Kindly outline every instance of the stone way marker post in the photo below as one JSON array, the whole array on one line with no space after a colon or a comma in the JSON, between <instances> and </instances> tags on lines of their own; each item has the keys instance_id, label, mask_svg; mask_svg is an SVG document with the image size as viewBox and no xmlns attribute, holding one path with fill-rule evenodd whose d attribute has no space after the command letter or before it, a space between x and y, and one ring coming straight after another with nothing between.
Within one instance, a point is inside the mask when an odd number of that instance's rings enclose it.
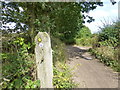
<instances>
[{"instance_id":1,"label":"stone way marker post","mask_svg":"<svg viewBox=\"0 0 120 90\"><path fill-rule=\"evenodd\" d=\"M53 66L52 61L52 54L51 43L49 35L45 32L40 32L36 35L35 40L35 45L36 43L35 50L36 59L37 73L37 79L40 80L40 85L41 87L39 88L53 88L52 82L53 76L53 69L52 64Z\"/></svg>"}]
</instances>

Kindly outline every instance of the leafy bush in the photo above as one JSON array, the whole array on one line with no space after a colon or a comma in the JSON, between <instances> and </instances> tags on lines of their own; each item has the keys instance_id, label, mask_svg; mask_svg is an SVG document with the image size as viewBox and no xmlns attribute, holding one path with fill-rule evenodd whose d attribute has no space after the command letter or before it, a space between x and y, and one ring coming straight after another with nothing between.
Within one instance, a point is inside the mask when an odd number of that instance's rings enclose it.
<instances>
[{"instance_id":1,"label":"leafy bush","mask_svg":"<svg viewBox=\"0 0 120 90\"><path fill-rule=\"evenodd\" d=\"M112 58L107 56L106 54L108 54L110 52L107 52L103 51L105 52L100 52L98 49L98 51L94 49L90 49L89 51L94 55L95 55L96 59L97 58L106 65L112 67L114 70L119 72L120 71L120 67L118 63L118 60L112 59ZM100 47L99 49L101 49ZM107 49L103 49L105 50ZM104 54L103 55L103 53L104 53ZM109 55L110 55L111 54L109 54Z\"/></svg>"},{"instance_id":2,"label":"leafy bush","mask_svg":"<svg viewBox=\"0 0 120 90\"><path fill-rule=\"evenodd\" d=\"M119 42L120 36L120 27L119 29L120 24L120 20L119 20L115 22L111 25L107 24L104 24L104 26L105 27L101 28L101 33L100 31L95 40L96 42L93 43L93 49L91 51L96 57L96 58L100 59L100 61L104 63L108 66L114 67L112 68L119 72L120 70L120 65L118 64L119 62L119 57L120 59L119 55L120 41Z\"/></svg>"},{"instance_id":3,"label":"leafy bush","mask_svg":"<svg viewBox=\"0 0 120 90\"><path fill-rule=\"evenodd\" d=\"M76 39L76 44L78 45L87 46L91 46L92 44L92 40L94 39L87 37L89 38L84 38Z\"/></svg>"},{"instance_id":4,"label":"leafy bush","mask_svg":"<svg viewBox=\"0 0 120 90\"><path fill-rule=\"evenodd\" d=\"M83 26L77 33L76 38L82 38L91 37L92 36L91 32L89 28L85 26Z\"/></svg>"},{"instance_id":5,"label":"leafy bush","mask_svg":"<svg viewBox=\"0 0 120 90\"><path fill-rule=\"evenodd\" d=\"M67 58L66 56L66 52L65 47L66 47L64 43L57 38L53 37L51 37L52 44L53 54L53 60L54 66L57 61L64 62L64 64Z\"/></svg>"},{"instance_id":6,"label":"leafy bush","mask_svg":"<svg viewBox=\"0 0 120 90\"><path fill-rule=\"evenodd\" d=\"M77 46L78 45L87 46L91 46L92 42L91 36L92 36L90 29L87 27L85 26L81 28L78 32L75 39L76 41Z\"/></svg>"},{"instance_id":7,"label":"leafy bush","mask_svg":"<svg viewBox=\"0 0 120 90\"><path fill-rule=\"evenodd\" d=\"M119 37L120 33L120 29L118 28L120 24L120 23L119 19L117 22L112 25L105 25L104 28L101 28L101 32L99 33L98 42L100 42L101 45L108 46L115 47L119 44L119 40L120 36Z\"/></svg>"},{"instance_id":8,"label":"leafy bush","mask_svg":"<svg viewBox=\"0 0 120 90\"><path fill-rule=\"evenodd\" d=\"M73 82L71 78L72 76L70 72L71 71L66 64L61 63L59 62L58 66L53 68L54 70L53 69L54 73L53 83L55 88L66 88L64 89L71 88L75 88L76 84L74 83Z\"/></svg>"},{"instance_id":9,"label":"leafy bush","mask_svg":"<svg viewBox=\"0 0 120 90\"><path fill-rule=\"evenodd\" d=\"M3 58L2 62L3 64L2 68L3 72L2 71L3 75L2 79L3 81L1 82L2 88L8 89L9 88L33 88L40 87L40 82L39 80L35 80L35 69L36 67L34 61L35 63L34 59L34 55L32 54L28 54L28 50L30 47L30 45L29 44L25 44L24 42L24 38L19 37L12 41L11 42L10 44L15 46L15 51L11 53L7 52L9 53L2 53L2 60Z\"/></svg>"}]
</instances>

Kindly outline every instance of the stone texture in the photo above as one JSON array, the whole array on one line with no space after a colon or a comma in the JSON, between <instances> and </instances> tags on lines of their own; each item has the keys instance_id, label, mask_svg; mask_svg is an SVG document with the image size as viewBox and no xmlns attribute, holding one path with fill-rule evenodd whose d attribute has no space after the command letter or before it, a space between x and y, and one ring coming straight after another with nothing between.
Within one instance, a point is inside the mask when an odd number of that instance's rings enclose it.
<instances>
[{"instance_id":1,"label":"stone texture","mask_svg":"<svg viewBox=\"0 0 120 90\"><path fill-rule=\"evenodd\" d=\"M36 43L35 50L36 59L37 71L37 79L40 80L41 88L53 88L52 82L53 76L53 70L52 65L53 67L52 58L52 54L51 43L49 35L45 32L40 32L36 35L35 40L35 45Z\"/></svg>"}]
</instances>

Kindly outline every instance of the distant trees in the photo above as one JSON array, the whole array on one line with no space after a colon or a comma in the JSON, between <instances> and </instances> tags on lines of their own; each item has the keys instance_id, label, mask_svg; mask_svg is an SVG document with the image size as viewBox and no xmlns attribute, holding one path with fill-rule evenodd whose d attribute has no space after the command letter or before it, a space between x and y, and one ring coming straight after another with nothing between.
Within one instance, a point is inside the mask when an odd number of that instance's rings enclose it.
<instances>
[{"instance_id":1,"label":"distant trees","mask_svg":"<svg viewBox=\"0 0 120 90\"><path fill-rule=\"evenodd\" d=\"M92 36L91 31L87 26L83 26L78 33L79 34L75 37L80 38L84 38L91 37Z\"/></svg>"},{"instance_id":2,"label":"distant trees","mask_svg":"<svg viewBox=\"0 0 120 90\"><path fill-rule=\"evenodd\" d=\"M92 35L90 30L87 26L83 26L78 32L75 39L76 41L77 46L78 45L87 46L91 46L92 44L92 39L93 41Z\"/></svg>"}]
</instances>

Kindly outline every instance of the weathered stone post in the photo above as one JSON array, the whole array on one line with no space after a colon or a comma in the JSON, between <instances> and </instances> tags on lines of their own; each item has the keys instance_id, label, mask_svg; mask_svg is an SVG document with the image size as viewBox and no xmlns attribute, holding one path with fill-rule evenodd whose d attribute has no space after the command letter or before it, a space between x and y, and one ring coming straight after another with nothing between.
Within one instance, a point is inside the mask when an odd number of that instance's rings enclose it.
<instances>
[{"instance_id":1,"label":"weathered stone post","mask_svg":"<svg viewBox=\"0 0 120 90\"><path fill-rule=\"evenodd\" d=\"M39 32L35 38L35 45L36 43L35 50L36 59L37 71L37 76L38 80L40 80L41 89L42 88L53 88L52 81L53 77L53 73L52 60L52 54L51 43L49 35L45 32Z\"/></svg>"}]
</instances>

